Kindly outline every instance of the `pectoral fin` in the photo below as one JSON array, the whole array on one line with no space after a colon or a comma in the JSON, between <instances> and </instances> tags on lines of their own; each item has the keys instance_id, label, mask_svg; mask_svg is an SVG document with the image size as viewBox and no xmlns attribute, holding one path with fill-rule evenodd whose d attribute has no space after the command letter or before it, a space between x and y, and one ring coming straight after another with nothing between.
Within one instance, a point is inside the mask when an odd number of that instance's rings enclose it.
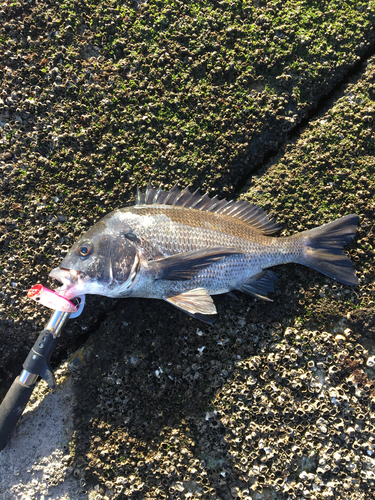
<instances>
[{"instance_id":1,"label":"pectoral fin","mask_svg":"<svg viewBox=\"0 0 375 500\"><path fill-rule=\"evenodd\" d=\"M201 271L216 261L220 260L231 255L243 253L233 248L215 247L215 248L200 250L177 254L164 258L156 260L150 264L155 270L156 279L175 280L187 280L192 278Z\"/></svg>"},{"instance_id":2,"label":"pectoral fin","mask_svg":"<svg viewBox=\"0 0 375 500\"><path fill-rule=\"evenodd\" d=\"M267 295L268 292L274 292L274 283L278 276L277 274L269 270L267 270L260 273L254 276L251 282L246 284L241 287L241 291L248 293L254 296L263 300L272 302L272 299L268 298Z\"/></svg>"},{"instance_id":3,"label":"pectoral fin","mask_svg":"<svg viewBox=\"0 0 375 500\"><path fill-rule=\"evenodd\" d=\"M211 316L217 313L215 305L212 298L206 289L202 288L197 288L172 297L165 298L166 301L195 318L211 324L214 320Z\"/></svg>"}]
</instances>

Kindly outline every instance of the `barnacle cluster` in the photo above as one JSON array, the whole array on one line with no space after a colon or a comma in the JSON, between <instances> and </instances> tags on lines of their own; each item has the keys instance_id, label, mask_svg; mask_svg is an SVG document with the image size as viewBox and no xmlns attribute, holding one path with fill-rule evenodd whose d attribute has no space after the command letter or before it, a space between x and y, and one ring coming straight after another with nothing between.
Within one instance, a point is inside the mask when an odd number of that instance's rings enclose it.
<instances>
[{"instance_id":1,"label":"barnacle cluster","mask_svg":"<svg viewBox=\"0 0 375 500\"><path fill-rule=\"evenodd\" d=\"M98 499L123 498L223 498L261 499L266 498L356 498L364 492L371 496L375 490L375 384L371 377L373 358L357 339L357 335L342 320L331 329L310 329L299 326L286 327L284 322L249 323L246 309L240 306L237 315L228 309L217 327L183 327L175 343L175 333L165 332L161 340L159 327L147 329L119 321L109 323L95 341L91 353L77 372L77 383L86 387L77 393L87 418L77 421L75 437L78 457L84 460L78 468L85 485L81 491L89 491L93 484ZM110 364L109 372L101 370L108 364L102 345L111 353L118 342L117 329L127 347L125 357ZM86 365L92 369L85 379Z\"/></svg>"},{"instance_id":2,"label":"barnacle cluster","mask_svg":"<svg viewBox=\"0 0 375 500\"><path fill-rule=\"evenodd\" d=\"M151 178L166 183L194 183L196 187L215 189L227 195L270 151L274 151L305 115L359 58L365 55L371 41L372 12L364 1L335 2L329 11L297 2L282 6L277 0L257 3L218 2L202 5L186 1L166 2L125 2L114 0L110 2L68 2L56 5L46 2L25 5L21 2L4 2L0 8L0 35L2 55L0 104L0 164L1 172L0 259L3 305L0 316L10 324L9 338L13 338L13 318L18 319L24 306L22 290L39 279L45 279L46 269L57 265L78 234L105 212L130 201L135 185ZM41 320L40 315L33 310L28 324Z\"/></svg>"},{"instance_id":3,"label":"barnacle cluster","mask_svg":"<svg viewBox=\"0 0 375 500\"><path fill-rule=\"evenodd\" d=\"M239 362L233 380L228 389L222 391L216 405L222 422L228 430L226 437L234 467L238 471L241 480L249 484L249 494L252 499L254 492L264 493L274 491L286 494L290 498L297 498L301 495L310 498L340 498L353 493L360 488L370 493L375 491L375 384L368 379L364 372L366 353L361 345L351 342L349 328L342 334L287 328L281 342L271 344L267 352ZM353 372L348 366L357 367Z\"/></svg>"},{"instance_id":4,"label":"barnacle cluster","mask_svg":"<svg viewBox=\"0 0 375 500\"><path fill-rule=\"evenodd\" d=\"M82 495L97 499L117 498L372 498L374 486L374 349L374 258L374 59L370 59L359 81L348 85L341 99L302 133L296 144L288 144L258 178L247 197L276 214L288 234L318 225L351 211L360 213L358 240L349 251L360 280L360 288L349 289L299 267L281 269L272 307L245 298L233 306L226 297L216 299L220 316L212 328L201 327L164 305L129 300L125 318L120 305L101 327L77 369L71 366L78 404L74 412L74 435L66 452ZM106 212L132 201L133 187L149 179L213 189L227 195L295 129L305 115L373 45L374 10L363 1L330 1L328 10L305 2L207 2L149 0L145 2L73 2L3 2L0 8L0 171L1 392L7 389L49 313L25 303L25 289L46 277L48 270L57 265L80 233ZM116 306L108 299L91 299L91 310L65 328L58 350L73 350L79 334L96 331L105 313Z\"/></svg>"}]
</instances>

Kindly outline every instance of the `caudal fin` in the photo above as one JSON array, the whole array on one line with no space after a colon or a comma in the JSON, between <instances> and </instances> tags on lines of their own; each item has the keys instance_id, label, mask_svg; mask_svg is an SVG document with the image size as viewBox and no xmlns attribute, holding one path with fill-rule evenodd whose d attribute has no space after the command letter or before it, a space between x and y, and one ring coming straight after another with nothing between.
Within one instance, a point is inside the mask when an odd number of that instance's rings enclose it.
<instances>
[{"instance_id":1,"label":"caudal fin","mask_svg":"<svg viewBox=\"0 0 375 500\"><path fill-rule=\"evenodd\" d=\"M355 235L359 218L356 214L352 214L303 233L304 239L304 255L300 262L302 264L312 268L342 283L349 285L354 285L358 284L358 280L354 273L352 263L343 251L343 247L350 242Z\"/></svg>"}]
</instances>

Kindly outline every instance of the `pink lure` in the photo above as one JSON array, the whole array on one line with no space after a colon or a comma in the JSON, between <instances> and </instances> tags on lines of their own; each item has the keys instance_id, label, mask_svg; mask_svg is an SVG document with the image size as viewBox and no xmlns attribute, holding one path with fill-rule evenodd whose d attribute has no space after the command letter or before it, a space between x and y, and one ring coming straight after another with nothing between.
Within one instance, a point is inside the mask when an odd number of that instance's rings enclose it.
<instances>
[{"instance_id":1,"label":"pink lure","mask_svg":"<svg viewBox=\"0 0 375 500\"><path fill-rule=\"evenodd\" d=\"M29 298L30 298L40 303L45 306L55 310L71 313L76 313L79 308L70 301L64 297L49 289L40 284L36 284L30 288L27 294Z\"/></svg>"}]
</instances>

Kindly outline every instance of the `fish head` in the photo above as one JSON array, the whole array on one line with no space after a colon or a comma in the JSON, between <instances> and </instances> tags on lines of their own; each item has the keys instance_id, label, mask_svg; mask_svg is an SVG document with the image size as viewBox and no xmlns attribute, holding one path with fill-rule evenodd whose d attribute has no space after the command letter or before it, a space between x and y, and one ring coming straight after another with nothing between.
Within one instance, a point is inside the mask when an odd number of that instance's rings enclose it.
<instances>
[{"instance_id":1,"label":"fish head","mask_svg":"<svg viewBox=\"0 0 375 500\"><path fill-rule=\"evenodd\" d=\"M125 290L131 286L137 274L139 261L138 251L126 235L131 232L131 228L125 224L119 225L113 218L112 213L102 219L80 237L70 250L59 266L50 272L49 276L56 279L62 283L62 287L58 288L58 293L69 300L77 296L87 294L97 294L107 296L118 296L118 289Z\"/></svg>"}]
</instances>

